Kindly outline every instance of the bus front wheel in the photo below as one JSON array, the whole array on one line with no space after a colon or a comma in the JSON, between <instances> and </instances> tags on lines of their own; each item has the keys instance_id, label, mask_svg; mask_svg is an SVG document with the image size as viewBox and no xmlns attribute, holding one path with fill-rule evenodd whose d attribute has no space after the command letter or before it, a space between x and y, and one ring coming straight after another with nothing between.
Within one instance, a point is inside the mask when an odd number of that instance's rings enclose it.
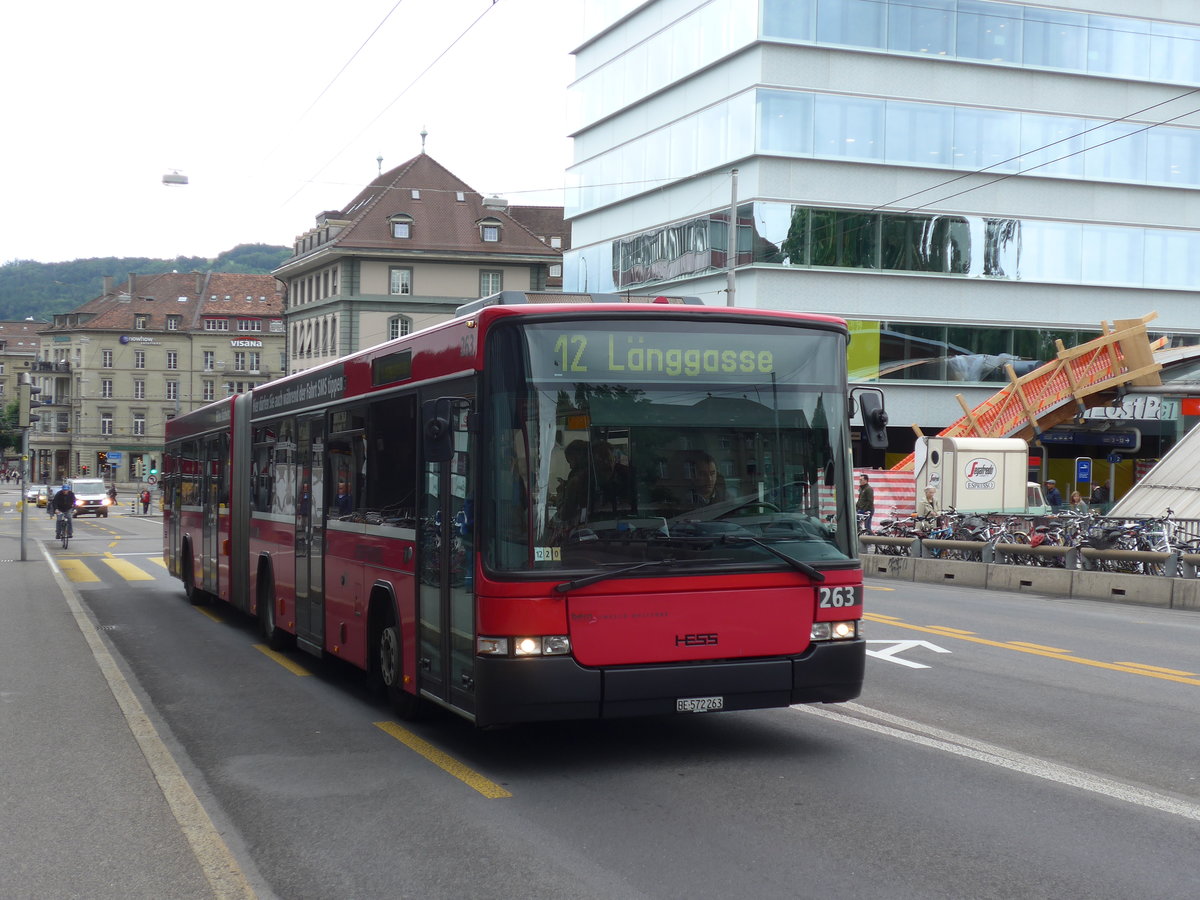
<instances>
[{"instance_id":1,"label":"bus front wheel","mask_svg":"<svg viewBox=\"0 0 1200 900\"><path fill-rule=\"evenodd\" d=\"M406 720L418 719L420 713L421 701L416 695L405 691L403 681L403 662L400 632L394 618L389 617L379 633L376 651L376 671L378 679L397 717Z\"/></svg>"}]
</instances>

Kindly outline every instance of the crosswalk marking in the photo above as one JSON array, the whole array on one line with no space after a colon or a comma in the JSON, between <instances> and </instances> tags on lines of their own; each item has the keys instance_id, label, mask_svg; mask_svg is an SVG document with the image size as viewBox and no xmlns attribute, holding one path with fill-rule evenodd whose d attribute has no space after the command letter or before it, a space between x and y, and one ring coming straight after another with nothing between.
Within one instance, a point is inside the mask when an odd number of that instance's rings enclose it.
<instances>
[{"instance_id":1,"label":"crosswalk marking","mask_svg":"<svg viewBox=\"0 0 1200 900\"><path fill-rule=\"evenodd\" d=\"M137 566L123 559L104 558L103 562L111 568L119 575L126 580L131 581L142 581L155 580L153 575L146 572Z\"/></svg>"},{"instance_id":2,"label":"crosswalk marking","mask_svg":"<svg viewBox=\"0 0 1200 900\"><path fill-rule=\"evenodd\" d=\"M99 578L80 559L59 559L58 565L68 579L76 583L99 582Z\"/></svg>"}]
</instances>

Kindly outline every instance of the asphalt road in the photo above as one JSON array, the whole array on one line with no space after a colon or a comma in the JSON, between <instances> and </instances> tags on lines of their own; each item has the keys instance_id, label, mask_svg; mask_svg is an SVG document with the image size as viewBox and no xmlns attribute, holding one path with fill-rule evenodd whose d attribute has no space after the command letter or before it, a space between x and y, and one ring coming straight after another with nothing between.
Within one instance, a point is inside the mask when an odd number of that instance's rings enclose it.
<instances>
[{"instance_id":1,"label":"asphalt road","mask_svg":"<svg viewBox=\"0 0 1200 900\"><path fill-rule=\"evenodd\" d=\"M68 552L99 580L72 583L138 685L164 738L260 895L288 898L521 896L531 898L885 897L890 898L1194 898L1200 890L1200 614L923 585L870 582L868 596L868 689L856 704L658 719L529 726L481 733L451 714L400 727L351 669L296 653L274 658L261 648L252 623L223 607L191 608L161 566L148 561L162 545L154 522L110 517L108 552L131 562L151 577L133 581L74 542Z\"/></svg>"}]
</instances>

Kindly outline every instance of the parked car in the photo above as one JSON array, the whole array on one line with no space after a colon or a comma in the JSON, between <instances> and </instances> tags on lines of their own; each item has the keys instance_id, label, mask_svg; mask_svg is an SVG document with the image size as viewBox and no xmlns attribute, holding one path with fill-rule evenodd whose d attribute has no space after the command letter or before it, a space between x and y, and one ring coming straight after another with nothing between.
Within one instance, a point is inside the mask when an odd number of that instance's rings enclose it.
<instances>
[{"instance_id":1,"label":"parked car","mask_svg":"<svg viewBox=\"0 0 1200 900\"><path fill-rule=\"evenodd\" d=\"M107 517L109 506L113 503L107 492L107 487L103 479L95 478L79 478L69 481L68 485L76 496L74 516L89 515L100 517Z\"/></svg>"},{"instance_id":2,"label":"parked car","mask_svg":"<svg viewBox=\"0 0 1200 900\"><path fill-rule=\"evenodd\" d=\"M37 507L42 508L46 507L49 499L48 486L43 484L32 484L27 486L25 497L26 502L34 503Z\"/></svg>"}]
</instances>

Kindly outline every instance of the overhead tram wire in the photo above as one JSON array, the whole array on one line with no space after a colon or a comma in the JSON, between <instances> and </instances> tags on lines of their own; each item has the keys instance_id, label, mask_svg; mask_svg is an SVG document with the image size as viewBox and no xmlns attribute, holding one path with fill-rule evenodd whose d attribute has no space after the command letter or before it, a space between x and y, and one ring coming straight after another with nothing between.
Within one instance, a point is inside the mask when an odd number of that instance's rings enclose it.
<instances>
[{"instance_id":1,"label":"overhead tram wire","mask_svg":"<svg viewBox=\"0 0 1200 900\"><path fill-rule=\"evenodd\" d=\"M293 199L309 184L314 183L319 175L335 161L376 122L385 114L426 74L469 33L496 4L499 0L494 0L422 70L369 122L333 155L322 166L314 175L302 183L281 205L285 205Z\"/></svg>"},{"instance_id":2,"label":"overhead tram wire","mask_svg":"<svg viewBox=\"0 0 1200 900\"><path fill-rule=\"evenodd\" d=\"M1090 147L1086 147L1014 172L1004 174L978 185L925 203L897 210L897 205L908 199L932 192L970 177L986 174L991 169L1069 141L1073 141L1101 128L1124 121L1153 109L1185 98L1200 92L1200 88L1195 88L1118 118L1106 120L1097 125L1041 146L1021 151L1017 155L982 168L970 171L909 194L888 203L861 210L848 210L866 216L879 212L898 212L908 214L965 194L1038 169L1123 139L1178 120L1200 112L1200 107L1165 120L1148 124L1133 131L1115 137ZM871 226L865 223L845 230L842 235L849 236Z\"/></svg>"},{"instance_id":3,"label":"overhead tram wire","mask_svg":"<svg viewBox=\"0 0 1200 900\"><path fill-rule=\"evenodd\" d=\"M303 120L370 42L404 0L396 0L396 2L354 52L325 86L298 118L297 123Z\"/></svg>"},{"instance_id":4,"label":"overhead tram wire","mask_svg":"<svg viewBox=\"0 0 1200 900\"><path fill-rule=\"evenodd\" d=\"M1200 88L1196 88L1117 118L1106 120L1074 134L1028 150L1024 150L1013 156L972 171L963 173L959 175L901 197L890 202L864 211L868 213L893 208L904 201L945 187L967 178L987 173L991 169L1016 161L1025 156L1047 150L1059 144L1075 140L1092 132L1113 124L1119 123L1200 92ZM1016 173L1006 173L1005 177L1023 173L1094 148L1085 148L1071 154L1033 166ZM1159 122L1153 123L1131 134L1176 121L1198 111L1194 110L1187 113ZM1107 141L1095 146L1103 146L1112 141ZM918 206L907 211L923 208ZM1123 135L1111 140L1119 140Z\"/></svg>"}]
</instances>

